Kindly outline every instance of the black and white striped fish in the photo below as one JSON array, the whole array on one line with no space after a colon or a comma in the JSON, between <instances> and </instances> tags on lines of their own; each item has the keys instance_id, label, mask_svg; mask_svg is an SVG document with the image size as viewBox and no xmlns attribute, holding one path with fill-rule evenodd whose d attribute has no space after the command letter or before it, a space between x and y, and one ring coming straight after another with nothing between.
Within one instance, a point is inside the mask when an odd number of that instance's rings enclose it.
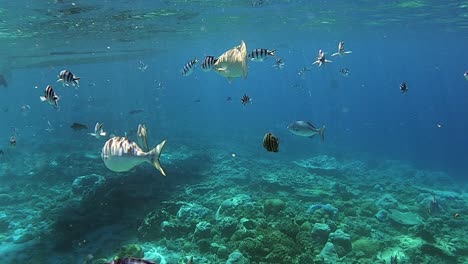
<instances>
[{"instance_id":1,"label":"black and white striped fish","mask_svg":"<svg viewBox=\"0 0 468 264\"><path fill-rule=\"evenodd\" d=\"M218 59L216 57L212 56L205 56L205 57L202 62L201 67L204 71L209 71L213 69L214 65L217 61Z\"/></svg>"},{"instance_id":2,"label":"black and white striped fish","mask_svg":"<svg viewBox=\"0 0 468 264\"><path fill-rule=\"evenodd\" d=\"M196 58L186 63L183 68L181 72L183 76L188 76L192 73L195 68L198 61Z\"/></svg>"},{"instance_id":3,"label":"black and white striped fish","mask_svg":"<svg viewBox=\"0 0 468 264\"><path fill-rule=\"evenodd\" d=\"M55 108L58 108L58 104L59 96L55 94L55 93L51 85L48 85L45 90L43 96L40 96L40 100L43 102L47 101L49 104L54 105Z\"/></svg>"},{"instance_id":4,"label":"black and white striped fish","mask_svg":"<svg viewBox=\"0 0 468 264\"><path fill-rule=\"evenodd\" d=\"M59 73L58 77L60 78L56 81L58 82L62 82L62 86L63 85L69 86L71 84L74 86L79 87L79 82L77 81L81 78L76 76L73 73L67 70L63 70Z\"/></svg>"},{"instance_id":5,"label":"black and white striped fish","mask_svg":"<svg viewBox=\"0 0 468 264\"><path fill-rule=\"evenodd\" d=\"M275 50L261 49L255 49L248 54L248 58L253 61L261 62L269 56L275 56L276 48Z\"/></svg>"},{"instance_id":6,"label":"black and white striped fish","mask_svg":"<svg viewBox=\"0 0 468 264\"><path fill-rule=\"evenodd\" d=\"M266 150L270 152L278 152L279 150L279 141L277 137L271 133L266 133L263 139L263 145Z\"/></svg>"},{"instance_id":7,"label":"black and white striped fish","mask_svg":"<svg viewBox=\"0 0 468 264\"><path fill-rule=\"evenodd\" d=\"M117 258L106 264L154 264L156 263L148 260L136 258Z\"/></svg>"},{"instance_id":8,"label":"black and white striped fish","mask_svg":"<svg viewBox=\"0 0 468 264\"><path fill-rule=\"evenodd\" d=\"M102 149L101 157L108 169L117 172L125 172L142 163L147 162L151 164L166 177L166 174L161 165L159 159L163 148L166 142L166 139L153 149L147 152L144 151L134 142L125 137L111 137L105 144Z\"/></svg>"}]
</instances>

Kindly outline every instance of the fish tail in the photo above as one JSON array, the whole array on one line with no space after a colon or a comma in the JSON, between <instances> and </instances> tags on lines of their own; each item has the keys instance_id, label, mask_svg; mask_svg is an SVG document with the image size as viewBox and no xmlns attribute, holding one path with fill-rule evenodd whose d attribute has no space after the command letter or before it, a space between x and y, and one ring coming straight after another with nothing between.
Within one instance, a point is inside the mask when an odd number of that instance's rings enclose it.
<instances>
[{"instance_id":1,"label":"fish tail","mask_svg":"<svg viewBox=\"0 0 468 264\"><path fill-rule=\"evenodd\" d=\"M165 140L162 142L149 152L152 156L151 160L151 164L164 176L166 176L166 174L160 163L160 161L159 159L163 148L166 142L166 140Z\"/></svg>"},{"instance_id":2,"label":"fish tail","mask_svg":"<svg viewBox=\"0 0 468 264\"><path fill-rule=\"evenodd\" d=\"M322 126L319 130L319 134L321 138L322 143L324 140L324 138L325 134L324 136L325 132L325 126Z\"/></svg>"},{"instance_id":3,"label":"fish tail","mask_svg":"<svg viewBox=\"0 0 468 264\"><path fill-rule=\"evenodd\" d=\"M276 53L276 49L269 51L269 55L272 56L276 56L275 51Z\"/></svg>"}]
</instances>

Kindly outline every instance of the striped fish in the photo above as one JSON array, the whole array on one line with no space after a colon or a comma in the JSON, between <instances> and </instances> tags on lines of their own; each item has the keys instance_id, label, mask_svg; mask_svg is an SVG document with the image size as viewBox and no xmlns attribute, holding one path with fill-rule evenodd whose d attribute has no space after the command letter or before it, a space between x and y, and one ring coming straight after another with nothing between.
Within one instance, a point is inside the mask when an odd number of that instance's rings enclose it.
<instances>
[{"instance_id":1,"label":"striped fish","mask_svg":"<svg viewBox=\"0 0 468 264\"><path fill-rule=\"evenodd\" d=\"M147 129L145 125L143 124L139 124L138 126L137 133L137 137L138 145L146 152L148 152L150 150L148 146L147 139Z\"/></svg>"},{"instance_id":2,"label":"striped fish","mask_svg":"<svg viewBox=\"0 0 468 264\"><path fill-rule=\"evenodd\" d=\"M186 63L183 68L181 72L183 76L187 76L191 75L196 66L198 59L194 59Z\"/></svg>"},{"instance_id":3,"label":"striped fish","mask_svg":"<svg viewBox=\"0 0 468 264\"><path fill-rule=\"evenodd\" d=\"M253 61L261 62L269 56L275 56L276 48L275 50L261 49L255 49L248 54L248 58Z\"/></svg>"},{"instance_id":4,"label":"striped fish","mask_svg":"<svg viewBox=\"0 0 468 264\"><path fill-rule=\"evenodd\" d=\"M217 61L217 60L218 59L213 56L205 56L205 57L202 62L201 67L204 71L209 71L213 69L214 65Z\"/></svg>"},{"instance_id":5,"label":"striped fish","mask_svg":"<svg viewBox=\"0 0 468 264\"><path fill-rule=\"evenodd\" d=\"M149 152L144 151L134 142L125 137L112 137L107 141L102 149L101 157L103 160L107 168L116 172L125 172L142 163L147 162L151 164L164 176L167 176L161 165L159 159L160 155L165 144L166 139Z\"/></svg>"},{"instance_id":6,"label":"striped fish","mask_svg":"<svg viewBox=\"0 0 468 264\"><path fill-rule=\"evenodd\" d=\"M47 101L50 104L54 106L54 108L58 108L58 104L59 96L56 95L51 85L48 85L45 90L43 96L40 96L40 100L43 102Z\"/></svg>"},{"instance_id":7,"label":"striped fish","mask_svg":"<svg viewBox=\"0 0 468 264\"><path fill-rule=\"evenodd\" d=\"M108 263L109 264L154 264L156 263L148 260L147 260L136 258L117 258L119 259L114 259L114 260Z\"/></svg>"},{"instance_id":8,"label":"striped fish","mask_svg":"<svg viewBox=\"0 0 468 264\"><path fill-rule=\"evenodd\" d=\"M279 141L277 137L271 133L266 133L263 139L263 146L267 151L272 152L278 152L279 150Z\"/></svg>"},{"instance_id":9,"label":"striped fish","mask_svg":"<svg viewBox=\"0 0 468 264\"><path fill-rule=\"evenodd\" d=\"M79 82L77 81L81 78L74 75L74 74L67 70L63 70L59 73L58 77L60 78L56 81L58 82L62 82L62 86L63 85L69 86L71 84L74 86L79 87Z\"/></svg>"}]
</instances>

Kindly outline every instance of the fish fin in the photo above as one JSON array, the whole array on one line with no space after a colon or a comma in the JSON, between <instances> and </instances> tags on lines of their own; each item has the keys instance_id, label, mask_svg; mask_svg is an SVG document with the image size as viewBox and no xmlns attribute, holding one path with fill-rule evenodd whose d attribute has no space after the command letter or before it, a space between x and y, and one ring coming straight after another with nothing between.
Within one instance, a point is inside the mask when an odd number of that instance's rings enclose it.
<instances>
[{"instance_id":1,"label":"fish fin","mask_svg":"<svg viewBox=\"0 0 468 264\"><path fill-rule=\"evenodd\" d=\"M275 56L276 49L269 51L268 55L269 54L271 56Z\"/></svg>"},{"instance_id":2,"label":"fish fin","mask_svg":"<svg viewBox=\"0 0 468 264\"><path fill-rule=\"evenodd\" d=\"M100 134L100 136L104 137L108 134L104 131L101 131Z\"/></svg>"},{"instance_id":3,"label":"fish fin","mask_svg":"<svg viewBox=\"0 0 468 264\"><path fill-rule=\"evenodd\" d=\"M75 85L76 83L76 87L79 87L79 81L80 77L75 77L73 81L74 83Z\"/></svg>"},{"instance_id":4,"label":"fish fin","mask_svg":"<svg viewBox=\"0 0 468 264\"><path fill-rule=\"evenodd\" d=\"M316 61L311 64L313 65L319 63L319 61Z\"/></svg>"},{"instance_id":5,"label":"fish fin","mask_svg":"<svg viewBox=\"0 0 468 264\"><path fill-rule=\"evenodd\" d=\"M150 153L152 156L151 160L151 164L164 176L166 176L166 174L160 163L160 161L159 159L163 148L166 142L166 140L164 140L152 150L151 149Z\"/></svg>"},{"instance_id":6,"label":"fish fin","mask_svg":"<svg viewBox=\"0 0 468 264\"><path fill-rule=\"evenodd\" d=\"M44 96L40 96L41 103L42 102L43 102L47 100Z\"/></svg>"},{"instance_id":7,"label":"fish fin","mask_svg":"<svg viewBox=\"0 0 468 264\"><path fill-rule=\"evenodd\" d=\"M327 60L324 61L327 63L329 63L333 61Z\"/></svg>"},{"instance_id":8,"label":"fish fin","mask_svg":"<svg viewBox=\"0 0 468 264\"><path fill-rule=\"evenodd\" d=\"M351 54L353 52L351 51L346 51L343 53L347 54Z\"/></svg>"},{"instance_id":9,"label":"fish fin","mask_svg":"<svg viewBox=\"0 0 468 264\"><path fill-rule=\"evenodd\" d=\"M94 133L87 133L90 135L94 137L96 137L96 134Z\"/></svg>"},{"instance_id":10,"label":"fish fin","mask_svg":"<svg viewBox=\"0 0 468 264\"><path fill-rule=\"evenodd\" d=\"M325 130L325 126L322 126L319 130L319 134L321 138L321 141L324 142L324 136Z\"/></svg>"}]
</instances>

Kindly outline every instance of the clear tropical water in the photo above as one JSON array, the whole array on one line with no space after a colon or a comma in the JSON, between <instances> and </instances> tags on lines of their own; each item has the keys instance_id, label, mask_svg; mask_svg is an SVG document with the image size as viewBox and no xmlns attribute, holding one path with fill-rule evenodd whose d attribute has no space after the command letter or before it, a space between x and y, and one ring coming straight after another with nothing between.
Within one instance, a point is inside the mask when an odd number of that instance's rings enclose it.
<instances>
[{"instance_id":1,"label":"clear tropical water","mask_svg":"<svg viewBox=\"0 0 468 264\"><path fill-rule=\"evenodd\" d=\"M390 256L397 256L401 263L467 263L467 243L465 238L468 212L467 178L468 82L463 75L468 69L468 1L361 1L258 1L3 1L0 7L0 73L6 81L0 100L0 250L5 263L24 263L33 259L38 263L83 263L89 254L88 263L105 263L117 255L122 246L132 244L143 246L144 258L161 263L185 263L184 258L192 255L195 263L341 263L390 263ZM141 122L148 126L150 147L168 139L160 160L168 175L163 177L147 163L124 173L117 173L107 169L99 156L106 139L89 137L96 122L104 122L107 133L136 140L136 128ZM201 71L200 62L207 55L217 56L243 41L249 51L258 48L276 49L276 58L282 58L285 64L282 69L275 68L275 57L248 63L248 78L229 81L213 72ZM229 215L239 227L246 219L255 222L244 237L223 234L222 219L213 216L227 198L236 200L239 195L248 195L250 199L240 199L241 208L234 206ZM326 128L325 141L297 136L285 129L288 123L305 120ZM322 242L312 230L326 223L334 233L339 229L351 237L352 251L327 236ZM374 215L380 210L417 214L420 223L407 225L392 218L381 222ZM92 174L102 176L107 184L87 186L95 191L77 194L72 188L77 178ZM272 237L271 231L277 237L287 236L291 243L266 245L270 250L250 248L244 243ZM65 87L56 82L58 73L66 68L81 78L79 88ZM58 110L38 100L49 83L60 97ZM271 154L262 147L262 138L269 131L280 139L280 152ZM306 209L313 204L331 204L338 209L337 215L318 215ZM142 230L150 212L161 212L154 222L150 239ZM184 77L180 72L185 63L194 58L201 60L192 74ZM287 205L274 214L265 210L271 198L280 200ZM312 65L320 48L332 62L319 67ZM211 223L210 234L201 237L196 225L201 222ZM333 57L341 40L352 54ZM382 243L376 250L362 250L363 240ZM441 212L428 214L433 196L440 204ZM181 219L184 203L198 217ZM336 246L338 258L326 254L326 241ZM87 125L88 129L76 131L69 127L75 122ZM175 231L161 231L163 221L176 226ZM245 93L252 98L252 103L245 106L239 101ZM276 229L291 218L295 219L295 226ZM228 255L239 251L245 259L234 261ZM363 223L372 231L362 233L356 226ZM403 94L398 88L406 81L409 91ZM396 202L391 206L384 203L388 194ZM13 134L18 139L15 147L8 141ZM206 208L210 213L200 214L197 205ZM344 67L350 70L349 77L339 73ZM344 195L337 186L348 187ZM270 248L285 248L279 254ZM156 259L155 251L167 260Z\"/></svg>"}]
</instances>

